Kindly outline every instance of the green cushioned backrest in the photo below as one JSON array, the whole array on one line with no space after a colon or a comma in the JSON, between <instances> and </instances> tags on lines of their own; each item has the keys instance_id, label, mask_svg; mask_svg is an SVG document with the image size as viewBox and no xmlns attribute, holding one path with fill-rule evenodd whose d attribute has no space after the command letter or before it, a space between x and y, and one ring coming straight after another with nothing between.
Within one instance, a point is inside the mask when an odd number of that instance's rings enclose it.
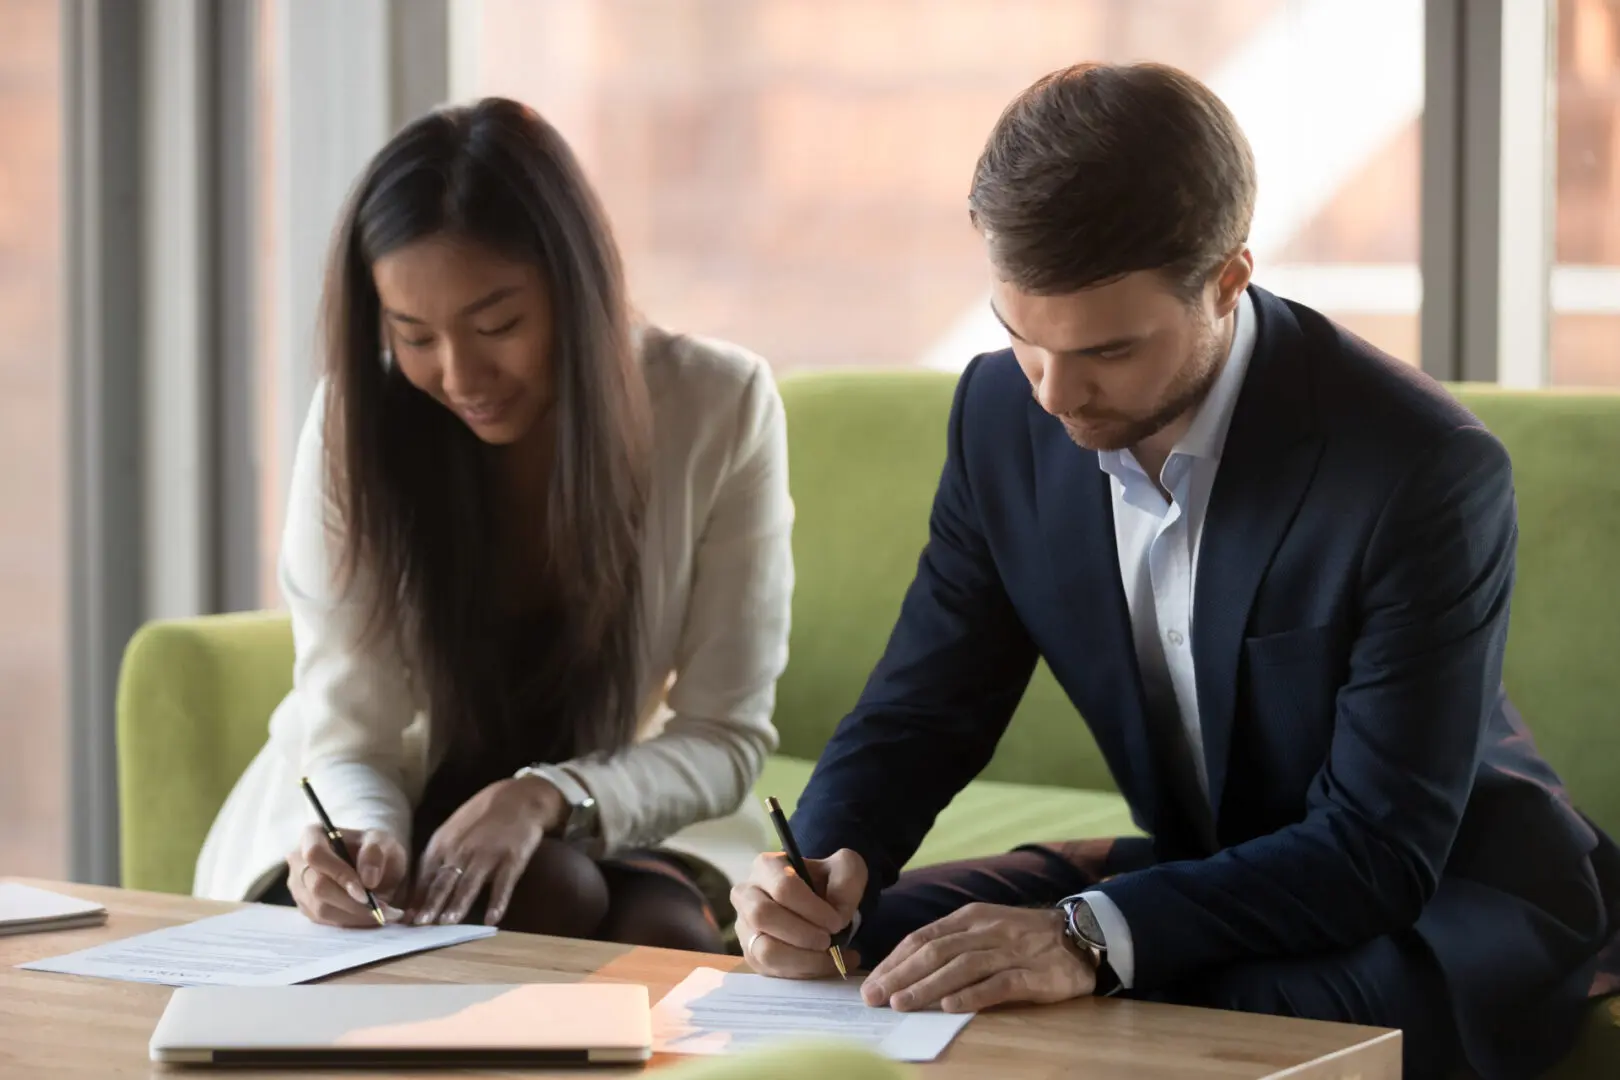
<instances>
[{"instance_id":1,"label":"green cushioned backrest","mask_svg":"<svg viewBox=\"0 0 1620 1080\"><path fill-rule=\"evenodd\" d=\"M785 754L815 759L836 725L856 701L889 636L927 536L929 510L944 459L947 419L957 376L933 371L852 372L785 376L780 384L787 414L791 484L796 511L793 545L796 571L790 659L778 689L776 720ZM1113 791L1114 785L1091 736L1066 697L1042 665L986 775L991 778Z\"/></svg>"},{"instance_id":2,"label":"green cushioned backrest","mask_svg":"<svg viewBox=\"0 0 1620 1080\"><path fill-rule=\"evenodd\" d=\"M120 786L122 882L126 887L183 894L191 892L197 856L210 825L238 777L266 740L270 715L291 687L293 652L289 621L280 613L259 613L151 623L131 639L122 664L117 706L118 769Z\"/></svg>"},{"instance_id":3,"label":"green cushioned backrest","mask_svg":"<svg viewBox=\"0 0 1620 1080\"><path fill-rule=\"evenodd\" d=\"M1576 804L1613 835L1620 836L1620 584L1620 394L1517 391L1465 384L1453 388L1458 398L1504 443L1512 458L1520 529L1515 587L1504 677L1507 691L1524 716L1540 750L1565 781Z\"/></svg>"}]
</instances>

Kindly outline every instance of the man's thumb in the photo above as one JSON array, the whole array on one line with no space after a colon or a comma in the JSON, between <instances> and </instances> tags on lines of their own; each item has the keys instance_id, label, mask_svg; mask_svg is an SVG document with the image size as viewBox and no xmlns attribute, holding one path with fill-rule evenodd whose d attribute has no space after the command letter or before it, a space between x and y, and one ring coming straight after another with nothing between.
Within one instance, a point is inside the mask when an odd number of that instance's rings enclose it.
<instances>
[{"instance_id":1,"label":"man's thumb","mask_svg":"<svg viewBox=\"0 0 1620 1080\"><path fill-rule=\"evenodd\" d=\"M865 893L868 880L868 870L861 856L847 847L836 852L825 861L828 877L826 895L828 902L842 914L848 917L852 917Z\"/></svg>"}]
</instances>

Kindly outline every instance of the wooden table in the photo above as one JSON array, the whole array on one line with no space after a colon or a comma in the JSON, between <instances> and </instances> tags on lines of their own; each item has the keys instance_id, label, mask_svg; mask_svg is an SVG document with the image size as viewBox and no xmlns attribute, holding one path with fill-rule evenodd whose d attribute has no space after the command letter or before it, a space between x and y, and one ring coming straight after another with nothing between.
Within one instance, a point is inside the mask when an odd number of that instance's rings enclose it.
<instances>
[{"instance_id":1,"label":"wooden table","mask_svg":"<svg viewBox=\"0 0 1620 1080\"><path fill-rule=\"evenodd\" d=\"M993 1011L973 1019L938 1062L917 1068L920 1080L960 1080L971 1077L1029 1080L1064 1076L1103 1080L1255 1080L1268 1077L1292 1080L1391 1080L1400 1076L1400 1035L1380 1029L1158 1005L1115 999ZM104 927L0 937L0 1076L86 1078L177 1076L177 1069L148 1061L148 1039L172 991L168 987L18 970L15 965L229 910L235 905L108 888L31 881L40 887L100 901L110 912ZM698 966L743 968L739 958L627 947L503 932L492 938L411 956L334 978L352 982L471 982L498 983L601 980L643 982L655 1001ZM230 1071L212 1073L233 1080L267 1076L370 1078L380 1074ZM414 1080L433 1075L557 1075L580 1079L578 1070L564 1073L514 1072L409 1073ZM653 1069L677 1059L660 1056Z\"/></svg>"}]
</instances>

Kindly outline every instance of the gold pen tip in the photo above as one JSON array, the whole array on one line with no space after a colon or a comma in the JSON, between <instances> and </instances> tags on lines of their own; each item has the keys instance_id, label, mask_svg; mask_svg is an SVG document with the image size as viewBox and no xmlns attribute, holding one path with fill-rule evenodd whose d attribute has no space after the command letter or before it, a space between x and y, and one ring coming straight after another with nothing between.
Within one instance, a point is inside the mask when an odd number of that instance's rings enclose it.
<instances>
[{"instance_id":1,"label":"gold pen tip","mask_svg":"<svg viewBox=\"0 0 1620 1080\"><path fill-rule=\"evenodd\" d=\"M841 978L847 979L847 970L841 950L838 946L832 946L829 951L834 962L836 968Z\"/></svg>"},{"instance_id":2,"label":"gold pen tip","mask_svg":"<svg viewBox=\"0 0 1620 1080\"><path fill-rule=\"evenodd\" d=\"M374 909L372 912L379 926L386 926L386 919L380 910Z\"/></svg>"}]
</instances>

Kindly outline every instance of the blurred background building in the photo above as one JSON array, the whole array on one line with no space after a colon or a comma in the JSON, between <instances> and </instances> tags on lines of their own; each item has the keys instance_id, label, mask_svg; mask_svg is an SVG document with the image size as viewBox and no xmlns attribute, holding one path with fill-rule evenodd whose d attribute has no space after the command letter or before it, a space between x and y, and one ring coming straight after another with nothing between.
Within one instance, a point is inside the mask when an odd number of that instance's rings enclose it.
<instances>
[{"instance_id":1,"label":"blurred background building","mask_svg":"<svg viewBox=\"0 0 1620 1080\"><path fill-rule=\"evenodd\" d=\"M130 623L154 614L278 605L274 574L287 454L313 380L312 317L322 250L344 187L391 130L432 103L497 93L528 101L562 129L605 198L625 253L637 305L652 320L748 345L781 371L826 366L962 366L974 353L1006 343L987 312L985 267L964 208L971 165L1002 106L1038 75L1079 60L1157 59L1184 67L1213 85L1247 128L1260 166L1260 204L1253 235L1258 283L1317 307L1388 351L1439 376L1556 387L1620 386L1620 0L0 0L0 658L0 871L51 876L107 873L106 812L82 805L84 792L109 776L111 661ZM103 268L94 289L74 260L103 258L123 214L141 222L127 279ZM125 542L139 583L109 615L83 565L118 567ZM138 96L133 133L115 131L118 77ZM142 400L124 407L105 382L128 377ZM121 76L118 25L139 37ZM115 156L122 136L143 163L133 170ZM110 316L127 287L135 307Z\"/></svg>"}]
</instances>

